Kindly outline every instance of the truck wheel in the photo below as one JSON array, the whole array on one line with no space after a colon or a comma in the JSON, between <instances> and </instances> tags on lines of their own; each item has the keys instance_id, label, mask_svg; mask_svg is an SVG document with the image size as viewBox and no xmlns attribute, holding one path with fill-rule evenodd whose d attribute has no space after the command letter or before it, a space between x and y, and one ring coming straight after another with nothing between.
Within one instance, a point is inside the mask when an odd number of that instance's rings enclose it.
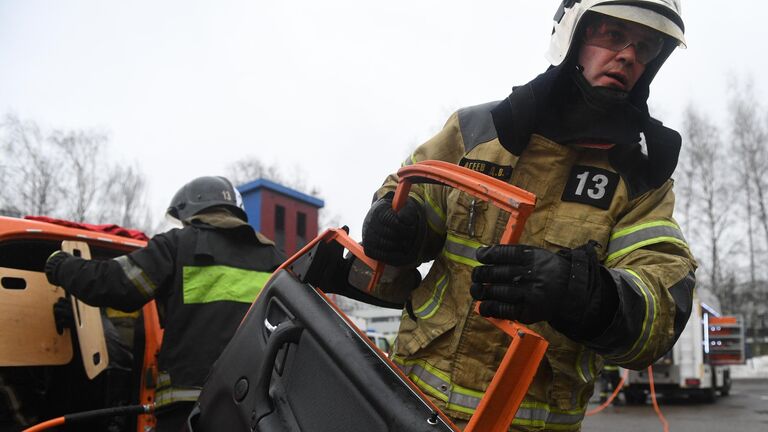
<instances>
[{"instance_id":1,"label":"truck wheel","mask_svg":"<svg viewBox=\"0 0 768 432\"><path fill-rule=\"evenodd\" d=\"M720 389L720 395L724 397L729 395L732 383L732 381L730 377L730 372L727 368L724 372L723 377L723 385Z\"/></svg>"},{"instance_id":2,"label":"truck wheel","mask_svg":"<svg viewBox=\"0 0 768 432\"><path fill-rule=\"evenodd\" d=\"M711 383L709 388L702 389L698 390L696 395L701 402L709 404L716 402L717 388L717 376L716 371L714 367L712 367L711 372Z\"/></svg>"}]
</instances>

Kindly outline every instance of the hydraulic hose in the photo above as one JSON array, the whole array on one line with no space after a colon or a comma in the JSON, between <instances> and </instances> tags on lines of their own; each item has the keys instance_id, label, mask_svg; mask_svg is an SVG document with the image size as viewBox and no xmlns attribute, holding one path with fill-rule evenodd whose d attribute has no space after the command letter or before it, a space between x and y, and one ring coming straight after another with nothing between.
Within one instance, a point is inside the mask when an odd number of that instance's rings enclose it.
<instances>
[{"instance_id":1,"label":"hydraulic hose","mask_svg":"<svg viewBox=\"0 0 768 432\"><path fill-rule=\"evenodd\" d=\"M70 414L43 422L23 430L22 432L35 432L47 430L53 427L73 423L88 421L98 418L125 415L132 415L147 414L153 411L153 405L148 404L146 405L136 405L115 407Z\"/></svg>"},{"instance_id":2,"label":"hydraulic hose","mask_svg":"<svg viewBox=\"0 0 768 432\"><path fill-rule=\"evenodd\" d=\"M647 370L649 378L649 386L654 409L663 427L663 432L669 432L669 425L666 419L663 415L659 407L656 396L654 379L652 366L649 366ZM625 370L611 396L601 405L587 412L585 416L590 416L599 413L612 403L612 402L618 394L628 376L629 371Z\"/></svg>"},{"instance_id":3,"label":"hydraulic hose","mask_svg":"<svg viewBox=\"0 0 768 432\"><path fill-rule=\"evenodd\" d=\"M662 424L664 432L669 432L669 425L667 421L661 412L657 401L654 382L653 371L652 366L648 366L648 370L650 389L651 396L654 409L659 419Z\"/></svg>"},{"instance_id":4,"label":"hydraulic hose","mask_svg":"<svg viewBox=\"0 0 768 432\"><path fill-rule=\"evenodd\" d=\"M611 395L604 403L590 411L586 412L586 416L590 416L599 413L612 403L622 388L624 383L628 377L629 370L625 369L623 373L619 382Z\"/></svg>"}]
</instances>

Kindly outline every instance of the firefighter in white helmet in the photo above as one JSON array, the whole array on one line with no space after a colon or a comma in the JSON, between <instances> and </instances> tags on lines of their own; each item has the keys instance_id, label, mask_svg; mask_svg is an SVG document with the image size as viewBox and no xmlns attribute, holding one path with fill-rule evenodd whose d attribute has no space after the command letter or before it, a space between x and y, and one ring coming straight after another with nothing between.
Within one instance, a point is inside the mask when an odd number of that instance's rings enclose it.
<instances>
[{"instance_id":1,"label":"firefighter in white helmet","mask_svg":"<svg viewBox=\"0 0 768 432\"><path fill-rule=\"evenodd\" d=\"M690 313L696 263L673 216L672 174L676 166L681 136L651 117L646 104L652 79L675 48L685 44L679 0L565 0L557 10L548 57L552 67L502 100L460 110L451 116L442 131L410 154L405 165L434 158L465 166L531 191L538 197L536 206L517 245L498 245L507 215L454 189L428 184L415 186L403 210L394 213L391 200L397 177L391 174L378 191L363 226L363 244L366 254L410 275L420 263L435 260L427 276L413 291L384 281L374 291L379 297L407 304L391 358L443 409L461 426L472 415L510 342L507 337L474 311L474 302L480 301L480 315L520 321L546 338L551 343L512 425L513 430L579 430L596 377L605 361L634 370L646 367L670 349L682 331Z\"/></svg>"}]
</instances>

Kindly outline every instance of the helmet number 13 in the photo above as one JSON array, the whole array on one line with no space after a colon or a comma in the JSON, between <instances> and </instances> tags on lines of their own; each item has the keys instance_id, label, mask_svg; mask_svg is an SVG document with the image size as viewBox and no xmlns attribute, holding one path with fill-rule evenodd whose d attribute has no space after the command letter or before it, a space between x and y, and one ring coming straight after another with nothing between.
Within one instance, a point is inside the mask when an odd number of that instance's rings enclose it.
<instances>
[{"instance_id":1,"label":"helmet number 13","mask_svg":"<svg viewBox=\"0 0 768 432\"><path fill-rule=\"evenodd\" d=\"M608 186L609 180L607 176L603 174L595 174L590 178L590 171L586 171L576 176L579 181L574 195L583 196L585 187L587 188L586 192L589 197L593 199L598 200L604 197L606 193L606 187ZM590 184L586 185L589 180Z\"/></svg>"}]
</instances>

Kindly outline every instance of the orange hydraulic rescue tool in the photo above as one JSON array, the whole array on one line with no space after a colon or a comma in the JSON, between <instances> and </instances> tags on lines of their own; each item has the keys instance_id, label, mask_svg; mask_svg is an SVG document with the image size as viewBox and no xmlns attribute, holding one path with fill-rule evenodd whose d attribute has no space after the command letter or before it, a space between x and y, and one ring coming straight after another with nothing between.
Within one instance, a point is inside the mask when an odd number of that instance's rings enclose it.
<instances>
[{"instance_id":1,"label":"orange hydraulic rescue tool","mask_svg":"<svg viewBox=\"0 0 768 432\"><path fill-rule=\"evenodd\" d=\"M502 432L507 431L530 385L547 348L548 342L538 334L516 322L488 318L493 324L512 338L510 345L483 397L464 431L469 432ZM535 207L535 196L526 191L491 177L448 162L430 160L403 167L398 171L399 183L393 199L393 208L398 211L404 204L413 183L436 183L450 186L482 200L487 201L510 213L510 217L500 240L501 244L515 243L519 240L525 222ZM369 287L369 291L374 287L383 273L384 265L378 262Z\"/></svg>"}]
</instances>

